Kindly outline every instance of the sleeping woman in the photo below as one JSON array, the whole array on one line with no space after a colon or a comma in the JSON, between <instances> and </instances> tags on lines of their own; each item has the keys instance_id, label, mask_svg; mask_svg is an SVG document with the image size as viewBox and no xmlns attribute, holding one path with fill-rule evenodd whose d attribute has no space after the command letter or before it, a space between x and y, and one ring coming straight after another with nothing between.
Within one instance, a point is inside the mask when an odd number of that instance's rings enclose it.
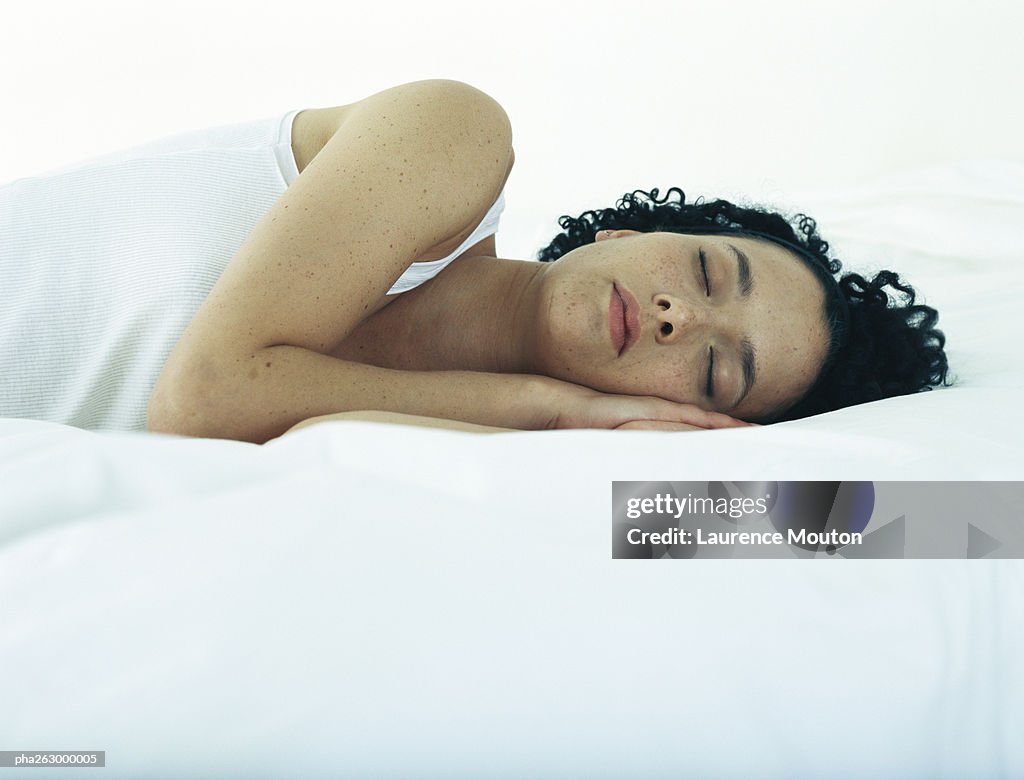
<instances>
[{"instance_id":1,"label":"sleeping woman","mask_svg":"<svg viewBox=\"0 0 1024 780\"><path fill-rule=\"evenodd\" d=\"M0 331L0 416L45 419L86 428L141 430L262 442L314 421L351 417L477 430L577 428L691 430L776 422L924 389L946 381L947 365L935 310L915 303L914 290L887 270L870 279L841 271L810 219L716 201L687 203L680 189L629 193L613 207L559 220L563 231L533 261L497 258L494 235L514 157L510 121L498 102L470 85L448 79L406 83L341 107L291 112L282 124L286 148L263 142L255 123L170 139L163 147L105 158L46 177L17 180L0 190L0 278L6 293ZM264 160L283 154L293 176L265 181Z\"/></svg>"}]
</instances>

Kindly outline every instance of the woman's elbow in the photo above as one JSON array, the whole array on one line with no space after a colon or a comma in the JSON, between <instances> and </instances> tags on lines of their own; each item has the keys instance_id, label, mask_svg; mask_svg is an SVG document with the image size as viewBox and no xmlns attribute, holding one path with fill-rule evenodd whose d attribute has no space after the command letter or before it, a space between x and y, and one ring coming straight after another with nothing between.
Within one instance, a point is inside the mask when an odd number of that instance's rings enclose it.
<instances>
[{"instance_id":1,"label":"woman's elbow","mask_svg":"<svg viewBox=\"0 0 1024 780\"><path fill-rule=\"evenodd\" d=\"M211 435L208 425L195 404L189 402L184 393L159 386L154 390L147 407L146 429L150 432L196 437L207 437Z\"/></svg>"},{"instance_id":2,"label":"woman's elbow","mask_svg":"<svg viewBox=\"0 0 1024 780\"><path fill-rule=\"evenodd\" d=\"M150 397L147 408L146 429L151 432L202 438L236 438L222 425L223 415L217 413L214 402L217 395L209 388L201 388L193 382L185 382L170 375L160 377Z\"/></svg>"}]
</instances>

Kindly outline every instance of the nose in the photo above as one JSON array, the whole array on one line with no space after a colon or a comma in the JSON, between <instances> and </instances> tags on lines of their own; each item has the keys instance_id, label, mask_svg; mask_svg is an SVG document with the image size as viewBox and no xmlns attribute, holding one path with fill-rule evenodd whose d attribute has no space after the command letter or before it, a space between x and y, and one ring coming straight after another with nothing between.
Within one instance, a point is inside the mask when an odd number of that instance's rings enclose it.
<instances>
[{"instance_id":1,"label":"nose","mask_svg":"<svg viewBox=\"0 0 1024 780\"><path fill-rule=\"evenodd\" d=\"M710 324L710 313L707 306L699 302L686 301L668 294L663 294L656 297L657 311L655 321L656 328L655 337L661 343L671 343L697 328L705 327Z\"/></svg>"}]
</instances>

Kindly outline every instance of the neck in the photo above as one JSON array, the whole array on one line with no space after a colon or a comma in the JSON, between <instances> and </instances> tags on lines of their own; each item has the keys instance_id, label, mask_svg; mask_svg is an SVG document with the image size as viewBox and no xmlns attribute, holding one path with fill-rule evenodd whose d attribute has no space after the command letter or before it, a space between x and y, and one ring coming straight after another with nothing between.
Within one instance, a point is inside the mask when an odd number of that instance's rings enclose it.
<instances>
[{"instance_id":1,"label":"neck","mask_svg":"<svg viewBox=\"0 0 1024 780\"><path fill-rule=\"evenodd\" d=\"M438 369L473 370L500 373L534 373L534 355L536 312L539 299L539 285L547 264L536 262L488 257L463 257L449 266L430 283L434 287L417 303L422 304L416 327L427 338L419 347L428 351L431 366Z\"/></svg>"}]
</instances>

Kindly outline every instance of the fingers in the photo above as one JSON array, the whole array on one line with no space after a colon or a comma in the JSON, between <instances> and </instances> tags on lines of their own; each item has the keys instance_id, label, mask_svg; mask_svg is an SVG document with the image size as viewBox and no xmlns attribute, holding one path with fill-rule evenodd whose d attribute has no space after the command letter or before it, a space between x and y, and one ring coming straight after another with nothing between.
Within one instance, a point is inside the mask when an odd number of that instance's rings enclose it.
<instances>
[{"instance_id":1,"label":"fingers","mask_svg":"<svg viewBox=\"0 0 1024 780\"><path fill-rule=\"evenodd\" d=\"M690 403L681 403L655 397L650 397L650 401L655 402L657 411L651 415L655 408L648 408L648 413L633 419L651 419L672 420L704 428L755 427L761 427L754 423L745 421L720 412L711 411Z\"/></svg>"},{"instance_id":2,"label":"fingers","mask_svg":"<svg viewBox=\"0 0 1024 780\"><path fill-rule=\"evenodd\" d=\"M759 426L723 413L707 410L690 403L682 403L652 396L647 397L604 394L597 392L587 402L574 408L571 413L559 417L559 427L584 427L617 428L628 423L644 421L657 421L705 429L751 427ZM644 426L649 430L658 428ZM636 430L640 426L630 425Z\"/></svg>"},{"instance_id":3,"label":"fingers","mask_svg":"<svg viewBox=\"0 0 1024 780\"><path fill-rule=\"evenodd\" d=\"M675 404L676 419L694 425L709 428L747 427L751 424L723 413L705 410L692 404Z\"/></svg>"},{"instance_id":4,"label":"fingers","mask_svg":"<svg viewBox=\"0 0 1024 780\"><path fill-rule=\"evenodd\" d=\"M710 412L708 414L712 427L744 427L755 426L757 425L722 413Z\"/></svg>"}]
</instances>

